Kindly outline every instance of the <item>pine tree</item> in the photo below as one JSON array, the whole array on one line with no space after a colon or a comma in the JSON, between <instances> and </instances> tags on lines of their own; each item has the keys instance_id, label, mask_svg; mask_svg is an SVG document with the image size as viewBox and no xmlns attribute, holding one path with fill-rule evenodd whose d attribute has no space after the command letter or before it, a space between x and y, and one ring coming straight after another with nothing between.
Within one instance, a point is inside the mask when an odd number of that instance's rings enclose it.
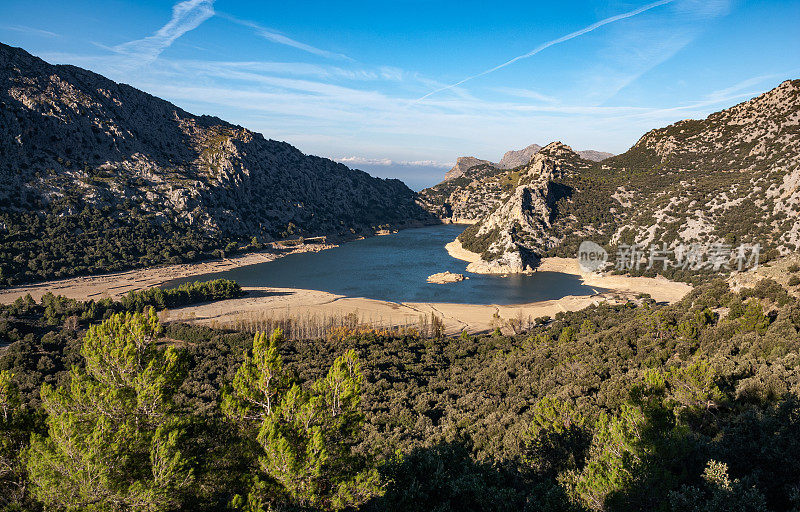
<instances>
[{"instance_id":1,"label":"pine tree","mask_svg":"<svg viewBox=\"0 0 800 512\"><path fill-rule=\"evenodd\" d=\"M179 448L182 432L180 417L176 414L172 398L182 376L178 352L172 347L162 350L154 345L162 329L152 308L145 314L118 314L90 328L83 342L81 353L86 363L86 369L71 369L69 386L55 389L45 384L41 393L43 406L47 414L48 437L35 436L32 440L27 465L34 493L48 508L72 510L126 510L157 511L175 507L181 491L192 482L193 474Z\"/></svg>"},{"instance_id":2,"label":"pine tree","mask_svg":"<svg viewBox=\"0 0 800 512\"><path fill-rule=\"evenodd\" d=\"M30 416L22 405L17 387L13 379L13 374L9 371L1 371L0 376L0 510L14 510L23 509L28 496L26 489L26 479L23 460L19 457L30 435Z\"/></svg>"},{"instance_id":3,"label":"pine tree","mask_svg":"<svg viewBox=\"0 0 800 512\"><path fill-rule=\"evenodd\" d=\"M365 465L363 460L354 454L352 448L363 422L363 415L358 409L363 378L355 352L351 350L336 359L326 376L307 388L289 378L284 369L278 347L283 338L280 330L276 329L268 339L264 333L255 334L252 356L247 354L234 379L232 392L225 395L223 409L229 416L245 423L254 422L257 429L256 439L262 450L259 460L260 469L293 502L300 505L337 510L363 503L380 492L379 478L376 470ZM250 510L262 510L265 502L276 496L269 496L272 486L264 481L256 480L247 501L240 499L234 503Z\"/></svg>"},{"instance_id":4,"label":"pine tree","mask_svg":"<svg viewBox=\"0 0 800 512\"><path fill-rule=\"evenodd\" d=\"M636 468L641 460L642 452L641 442L645 419L640 410L636 407L626 404L621 407L619 416L612 416L605 413L601 413L595 426L595 432L586 465L574 483L574 492L590 510L604 510L606 500L609 495L623 490L634 479Z\"/></svg>"}]
</instances>

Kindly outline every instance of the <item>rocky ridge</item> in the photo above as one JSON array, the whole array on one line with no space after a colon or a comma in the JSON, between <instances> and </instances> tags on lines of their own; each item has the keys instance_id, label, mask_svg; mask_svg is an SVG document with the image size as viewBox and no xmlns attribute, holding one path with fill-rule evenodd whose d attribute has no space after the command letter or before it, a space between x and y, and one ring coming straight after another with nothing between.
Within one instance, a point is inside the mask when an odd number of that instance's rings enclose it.
<instances>
[{"instance_id":1,"label":"rocky ridge","mask_svg":"<svg viewBox=\"0 0 800 512\"><path fill-rule=\"evenodd\" d=\"M534 271L543 251L556 246L562 240L552 229L558 201L567 196L571 191L558 183L565 173L571 171L572 167L564 163L581 158L569 147L557 141L548 145L535 155L530 163L520 170L513 189L503 203L459 236L462 246L482 255L481 260L469 264L468 270L477 273L521 273Z\"/></svg>"},{"instance_id":2,"label":"rocky ridge","mask_svg":"<svg viewBox=\"0 0 800 512\"><path fill-rule=\"evenodd\" d=\"M482 160L471 156L467 156L465 157L458 157L455 164L445 175L445 181L450 180L464 176L469 170L475 167L485 165L492 165L492 163L486 160Z\"/></svg>"},{"instance_id":3,"label":"rocky ridge","mask_svg":"<svg viewBox=\"0 0 800 512\"><path fill-rule=\"evenodd\" d=\"M487 160L480 159L470 156L462 157L458 157L455 165L445 174L444 181L448 181L465 176L472 168L488 166L503 170L507 170L526 165L531 162L535 154L541 150L543 147L537 144L532 144L520 150L511 150L506 152L498 163L493 163ZM577 151L577 154L584 159L594 161L600 161L615 155L610 153L592 150Z\"/></svg>"},{"instance_id":4,"label":"rocky ridge","mask_svg":"<svg viewBox=\"0 0 800 512\"><path fill-rule=\"evenodd\" d=\"M520 150L513 150L507 151L496 165L496 167L503 169L510 169L524 165L527 165L533 158L543 147L537 144L532 144Z\"/></svg>"},{"instance_id":5,"label":"rocky ridge","mask_svg":"<svg viewBox=\"0 0 800 512\"><path fill-rule=\"evenodd\" d=\"M468 170L462 177L419 192L421 204L444 220L467 219L474 223L459 238L464 248L480 254L482 262L471 264L473 270L500 273L530 271L542 256L574 257L579 243L588 239L602 244L611 254L622 244L656 245L673 249L682 244L719 245L760 244L762 261L800 250L800 80L790 80L757 97L699 120L686 120L646 133L628 152L595 162L559 143L550 144L536 154L528 166L506 171L485 165ZM665 272L683 279L687 275L682 268ZM553 169L542 174L534 169Z\"/></svg>"}]
</instances>

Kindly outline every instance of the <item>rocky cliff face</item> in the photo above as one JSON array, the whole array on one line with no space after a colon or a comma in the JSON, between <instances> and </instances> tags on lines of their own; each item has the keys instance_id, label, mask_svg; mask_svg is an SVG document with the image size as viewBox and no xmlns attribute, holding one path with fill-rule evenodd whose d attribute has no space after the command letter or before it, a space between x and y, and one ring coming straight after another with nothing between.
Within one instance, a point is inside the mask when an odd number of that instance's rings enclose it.
<instances>
[{"instance_id":1,"label":"rocky cliff face","mask_svg":"<svg viewBox=\"0 0 800 512\"><path fill-rule=\"evenodd\" d=\"M761 261L800 250L800 80L793 80L753 99L699 120L688 120L646 133L628 152L598 161L600 156L577 153L556 142L539 151L527 167L510 172L486 167L474 169L458 179L420 192L421 201L429 210L442 217L469 219L477 222L458 237L464 247L482 255L483 263L473 264L473 270L502 272L525 271L535 266L540 257L552 255L574 257L579 243L584 240L597 241L612 253L622 244L675 248L682 244L718 245L761 244Z\"/></svg>"},{"instance_id":2,"label":"rocky cliff face","mask_svg":"<svg viewBox=\"0 0 800 512\"><path fill-rule=\"evenodd\" d=\"M537 144L532 144L520 150L513 150L506 152L496 166L502 169L510 169L530 163L534 155L540 151L543 148Z\"/></svg>"},{"instance_id":3,"label":"rocky cliff face","mask_svg":"<svg viewBox=\"0 0 800 512\"><path fill-rule=\"evenodd\" d=\"M498 163L493 163L487 160L483 160L470 156L458 158L455 165L445 174L444 181L448 181L466 176L471 169L478 167L484 168L488 166L503 170L508 170L527 165L531 162L535 154L541 150L542 146L536 144L532 144L520 150L511 150L506 152ZM587 160L596 161L601 161L614 155L612 153L602 152L593 150L577 151L577 153L580 157Z\"/></svg>"},{"instance_id":4,"label":"rocky cliff face","mask_svg":"<svg viewBox=\"0 0 800 512\"><path fill-rule=\"evenodd\" d=\"M444 179L446 181L458 178L463 176L472 168L485 165L492 165L492 163L486 160L482 160L471 156L464 157L458 157L455 165L450 170L446 172Z\"/></svg>"},{"instance_id":5,"label":"rocky cliff face","mask_svg":"<svg viewBox=\"0 0 800 512\"><path fill-rule=\"evenodd\" d=\"M479 273L520 273L534 270L543 254L560 243L561 238L553 229L553 221L557 218L557 203L572 193L571 189L560 184L567 173L573 172L579 165L580 158L570 147L555 141L537 152L530 163L518 171L513 184L513 189L499 206L459 236L462 246L483 256L481 261L470 263L467 270Z\"/></svg>"},{"instance_id":6,"label":"rocky cliff face","mask_svg":"<svg viewBox=\"0 0 800 512\"><path fill-rule=\"evenodd\" d=\"M177 231L198 239L205 249L226 247L241 240L262 240L305 235L346 235L429 220L430 216L415 203L415 194L400 181L378 179L324 158L307 156L287 143L269 140L256 133L209 116L195 116L163 100L74 66L53 66L17 48L0 44L0 225L5 235L0 252L5 252L0 276L14 275L24 280L115 268L95 261L92 237L100 244L109 233L88 230L68 221L85 211L102 212L103 220L124 231L134 224L144 230ZM87 266L77 270L66 268L67 263L50 268L27 268L26 260L50 249L35 240L43 234L28 232L32 213L41 220L63 218L62 235L74 234L87 252ZM143 249L121 241L126 267L139 265ZM7 261L24 253L22 262ZM8 245L25 241L25 248ZM181 256L175 250L167 261Z\"/></svg>"},{"instance_id":7,"label":"rocky cliff face","mask_svg":"<svg viewBox=\"0 0 800 512\"><path fill-rule=\"evenodd\" d=\"M599 162L615 155L612 153L604 152L592 150L583 150L576 153L582 158L586 160L594 161Z\"/></svg>"}]
</instances>

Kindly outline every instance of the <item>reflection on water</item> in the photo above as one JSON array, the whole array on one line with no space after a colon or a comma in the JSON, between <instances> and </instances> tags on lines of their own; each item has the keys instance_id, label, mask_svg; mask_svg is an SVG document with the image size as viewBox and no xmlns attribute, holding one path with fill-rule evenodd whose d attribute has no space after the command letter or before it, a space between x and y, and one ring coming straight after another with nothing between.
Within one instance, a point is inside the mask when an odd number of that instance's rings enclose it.
<instances>
[{"instance_id":1,"label":"reflection on water","mask_svg":"<svg viewBox=\"0 0 800 512\"><path fill-rule=\"evenodd\" d=\"M590 295L594 289L582 284L577 276L551 272L539 272L529 276L515 276L503 277L465 273L467 263L450 257L443 246L455 238L465 227L456 225L441 225L414 229L403 230L393 235L377 236L344 244L336 248L316 253L293 254L273 261L179 281L215 278L226 278L235 280L243 286L261 286L315 289L353 297L364 297L399 302L443 302L473 304L513 304L560 298L569 295ZM428 275L444 271L463 273L470 279L457 283L445 284L432 284L425 282Z\"/></svg>"}]
</instances>

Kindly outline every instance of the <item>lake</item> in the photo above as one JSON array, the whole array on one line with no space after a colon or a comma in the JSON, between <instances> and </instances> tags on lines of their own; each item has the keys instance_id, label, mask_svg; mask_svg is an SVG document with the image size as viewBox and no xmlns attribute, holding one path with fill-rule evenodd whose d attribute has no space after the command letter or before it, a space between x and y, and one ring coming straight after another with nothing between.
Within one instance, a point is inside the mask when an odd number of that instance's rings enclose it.
<instances>
[{"instance_id":1,"label":"lake","mask_svg":"<svg viewBox=\"0 0 800 512\"><path fill-rule=\"evenodd\" d=\"M443 247L463 231L464 225L438 225L420 228L402 230L395 234L372 237L343 244L339 247L315 253L294 254L269 262L261 263L222 272L175 281L172 285L187 281L223 278L235 280L243 286L258 286L296 288L320 290L351 297L362 297L397 302L442 302L472 304L514 304L562 298L568 295L591 295L594 288L582 284L578 276L553 272L538 272L532 275L513 275L506 277L466 273L466 262L452 258ZM446 271L465 274L469 279L458 283L432 284L425 282L429 275Z\"/></svg>"}]
</instances>

